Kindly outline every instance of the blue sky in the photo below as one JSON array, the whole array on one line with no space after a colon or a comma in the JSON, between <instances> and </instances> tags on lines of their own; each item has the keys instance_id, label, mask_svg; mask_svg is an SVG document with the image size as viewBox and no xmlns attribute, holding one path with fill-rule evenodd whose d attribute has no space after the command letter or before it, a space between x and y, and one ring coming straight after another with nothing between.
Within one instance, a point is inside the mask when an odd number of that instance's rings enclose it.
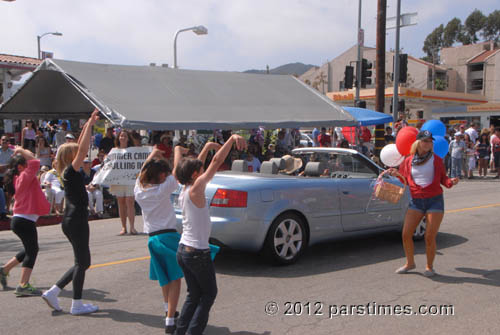
<instances>
[{"instance_id":1,"label":"blue sky","mask_svg":"<svg viewBox=\"0 0 500 335\"><path fill-rule=\"evenodd\" d=\"M264 69L267 63L272 68L292 62L320 65L338 55L356 43L358 0L266 0L134 0L17 0L13 2L0 2L0 14L2 18L0 33L0 53L37 57L36 36L45 32L60 31L64 36L44 36L41 49L54 52L56 58L101 63L144 65L152 62L173 64L173 37L176 30L202 24L208 28L208 35L198 36L191 32L184 32L178 36L178 63L180 68L225 71L241 71L254 68ZM418 12L418 25L401 29L401 46L405 52L417 57L423 56L422 47L425 37L441 23L445 24L455 16L464 21L468 14L476 8L486 15L500 7L497 0L402 0L402 13ZM375 46L376 12L376 0L363 0L362 25L365 31L365 46ZM388 0L388 17L396 15L396 0ZM394 48L394 31L388 31L386 43L387 49Z\"/></svg>"}]
</instances>

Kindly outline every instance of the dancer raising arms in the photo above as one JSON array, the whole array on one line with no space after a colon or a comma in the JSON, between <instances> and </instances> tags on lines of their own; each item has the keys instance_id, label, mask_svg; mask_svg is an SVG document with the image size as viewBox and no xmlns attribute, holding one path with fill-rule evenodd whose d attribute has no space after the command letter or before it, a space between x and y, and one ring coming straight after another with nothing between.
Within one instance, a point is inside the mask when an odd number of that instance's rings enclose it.
<instances>
[{"instance_id":1,"label":"dancer raising arms","mask_svg":"<svg viewBox=\"0 0 500 335\"><path fill-rule=\"evenodd\" d=\"M73 248L75 259L75 265L68 270L52 288L45 292L42 297L49 306L57 311L61 310L59 305L58 296L60 292L69 282L73 281L73 298L70 313L74 315L91 313L98 310L97 306L90 304L83 304L81 299L85 276L86 271L90 265L89 235L88 214L88 198L82 174L79 172L87 153L89 149L92 127L99 118L97 109L95 109L88 121L85 124L77 143L66 143L60 146L57 153L57 164L56 168L61 177L64 184L66 205L62 225L63 232L69 240Z\"/></svg>"},{"instance_id":2,"label":"dancer raising arms","mask_svg":"<svg viewBox=\"0 0 500 335\"><path fill-rule=\"evenodd\" d=\"M164 309L166 314L165 333L172 334L175 330L175 317L179 315L176 311L180 293L181 279L183 275L176 259L176 253L181 235L176 231L176 218L174 209L170 198L172 193L178 188L178 184L168 163L164 158L164 152L155 148L144 163L134 189L135 199L141 207L144 225L144 232L149 233L148 248L151 256L150 267L150 280L158 280L164 297ZM180 152L174 157L174 169L181 157Z\"/></svg>"},{"instance_id":3,"label":"dancer raising arms","mask_svg":"<svg viewBox=\"0 0 500 335\"><path fill-rule=\"evenodd\" d=\"M179 200L182 205L182 215L183 231L177 254L177 260L184 273L188 292L177 326L176 334L183 335L187 332L192 335L199 335L203 333L209 318L209 312L215 300L217 293L216 277L209 242L211 226L208 204L205 198L205 191L206 187L226 158L235 143L237 150L244 150L247 146L246 142L240 135L232 135L216 153L206 171L203 167L206 156L201 159L185 158L179 163L174 172L179 182L185 186ZM176 151L181 150L176 147Z\"/></svg>"},{"instance_id":4,"label":"dancer raising arms","mask_svg":"<svg viewBox=\"0 0 500 335\"><path fill-rule=\"evenodd\" d=\"M40 167L40 161L36 159L31 151L18 147L15 150L9 164L10 168L6 175L4 181L6 185L12 183L15 194L15 202L13 210L14 215L11 221L11 229L22 241L24 249L20 252L6 264L0 268L0 282L4 289L7 287L7 276L11 269L22 262L22 269L20 282L14 293L18 296L40 296L42 292L29 284L29 280L33 269L38 252L38 242L36 226L36 222L39 216L48 214L50 210L50 204L46 199L42 191L36 175Z\"/></svg>"}]
</instances>

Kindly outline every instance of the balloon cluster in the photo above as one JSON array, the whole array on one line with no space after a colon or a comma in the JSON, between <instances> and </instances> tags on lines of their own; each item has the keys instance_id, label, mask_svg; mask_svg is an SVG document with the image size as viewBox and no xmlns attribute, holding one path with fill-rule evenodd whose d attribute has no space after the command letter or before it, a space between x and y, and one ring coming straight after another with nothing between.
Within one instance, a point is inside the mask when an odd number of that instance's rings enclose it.
<instances>
[{"instance_id":1,"label":"balloon cluster","mask_svg":"<svg viewBox=\"0 0 500 335\"><path fill-rule=\"evenodd\" d=\"M401 129L397 135L395 144L387 144L382 150L380 154L380 159L386 166L395 167L401 164L404 160L406 156L410 154L411 146L416 140L417 135L419 131L417 128L407 126ZM433 146L434 153L439 157L444 158L448 152L448 143L444 137L446 131L446 127L440 120L428 120L422 127L420 131L427 130L433 134L434 141Z\"/></svg>"}]
</instances>

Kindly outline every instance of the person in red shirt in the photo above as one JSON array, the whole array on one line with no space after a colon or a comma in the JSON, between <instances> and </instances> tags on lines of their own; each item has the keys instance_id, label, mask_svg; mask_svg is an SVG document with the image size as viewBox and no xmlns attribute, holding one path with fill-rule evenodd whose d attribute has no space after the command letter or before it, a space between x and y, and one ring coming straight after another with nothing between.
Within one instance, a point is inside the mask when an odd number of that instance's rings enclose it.
<instances>
[{"instance_id":1,"label":"person in red shirt","mask_svg":"<svg viewBox=\"0 0 500 335\"><path fill-rule=\"evenodd\" d=\"M160 138L160 144L157 145L156 148L163 152L163 155L166 160L169 161L172 155L172 147L170 138L168 134L163 134Z\"/></svg>"},{"instance_id":2,"label":"person in red shirt","mask_svg":"<svg viewBox=\"0 0 500 335\"><path fill-rule=\"evenodd\" d=\"M321 128L321 132L318 136L318 142L320 147L331 147L332 142L331 140L331 136L326 133L326 129L327 128L323 127Z\"/></svg>"},{"instance_id":3,"label":"person in red shirt","mask_svg":"<svg viewBox=\"0 0 500 335\"><path fill-rule=\"evenodd\" d=\"M21 279L14 292L16 296L39 296L43 293L34 287L29 282L30 278L37 256L39 250L36 223L39 216L46 215L50 212L50 204L46 199L36 175L40 168L40 161L36 159L32 152L21 147L17 147L9 163L10 169L6 174L4 182L8 185L11 184L15 193L16 200L14 205L11 226L12 231L21 239L23 246L22 250L2 267L0 267L0 283L5 291L7 284L7 277L11 269L22 262Z\"/></svg>"},{"instance_id":4,"label":"person in red shirt","mask_svg":"<svg viewBox=\"0 0 500 335\"><path fill-rule=\"evenodd\" d=\"M426 246L427 264L424 275L428 277L434 276L435 272L433 268L433 263L436 251L436 236L444 216L444 203L443 192L441 185L450 188L458 183L459 179L455 178L451 179L447 176L442 159L433 153L433 139L432 135L429 131L425 130L417 134L417 139L412 146L410 154L399 167L399 172L406 180L409 186L411 198L405 219L402 236L404 249L407 260L405 265L396 270L396 273L403 274L415 268L414 253L413 235L417 227L425 215L427 222L425 236ZM389 169L391 175L397 176L396 169Z\"/></svg>"},{"instance_id":5,"label":"person in red shirt","mask_svg":"<svg viewBox=\"0 0 500 335\"><path fill-rule=\"evenodd\" d=\"M497 170L497 176L493 177L498 180L500 176L500 128L496 127L498 128L495 128L495 136L492 136L491 143L491 149L493 153L494 160L494 164Z\"/></svg>"},{"instance_id":6,"label":"person in red shirt","mask_svg":"<svg viewBox=\"0 0 500 335\"><path fill-rule=\"evenodd\" d=\"M371 140L371 134L370 130L366 127L362 126L361 129L361 138L363 142L370 142Z\"/></svg>"},{"instance_id":7,"label":"person in red shirt","mask_svg":"<svg viewBox=\"0 0 500 335\"><path fill-rule=\"evenodd\" d=\"M96 158L92 161L91 166L92 167L102 164L104 160L105 156L106 155L104 150L102 149L100 149L98 153Z\"/></svg>"}]
</instances>

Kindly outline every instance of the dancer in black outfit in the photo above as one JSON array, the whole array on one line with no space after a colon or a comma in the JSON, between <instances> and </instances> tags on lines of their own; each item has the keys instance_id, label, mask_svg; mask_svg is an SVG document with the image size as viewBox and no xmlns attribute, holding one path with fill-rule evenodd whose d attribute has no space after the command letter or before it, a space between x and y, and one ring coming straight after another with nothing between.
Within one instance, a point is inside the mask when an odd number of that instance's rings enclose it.
<instances>
[{"instance_id":1,"label":"dancer in black outfit","mask_svg":"<svg viewBox=\"0 0 500 335\"><path fill-rule=\"evenodd\" d=\"M92 127L99 118L97 108L85 125L77 143L66 143L59 147L56 159L57 161L56 169L61 176L64 184L66 205L62 225L63 232L67 237L72 245L75 258L75 265L67 271L57 283L49 290L41 296L50 307L57 311L61 310L59 305L58 296L60 292L69 282L73 281L73 298L70 313L74 315L85 314L95 312L99 308L95 305L82 303L82 293L86 271L90 265L89 235L88 214L88 198L84 182L83 177L79 172L89 149L91 133Z\"/></svg>"}]
</instances>

